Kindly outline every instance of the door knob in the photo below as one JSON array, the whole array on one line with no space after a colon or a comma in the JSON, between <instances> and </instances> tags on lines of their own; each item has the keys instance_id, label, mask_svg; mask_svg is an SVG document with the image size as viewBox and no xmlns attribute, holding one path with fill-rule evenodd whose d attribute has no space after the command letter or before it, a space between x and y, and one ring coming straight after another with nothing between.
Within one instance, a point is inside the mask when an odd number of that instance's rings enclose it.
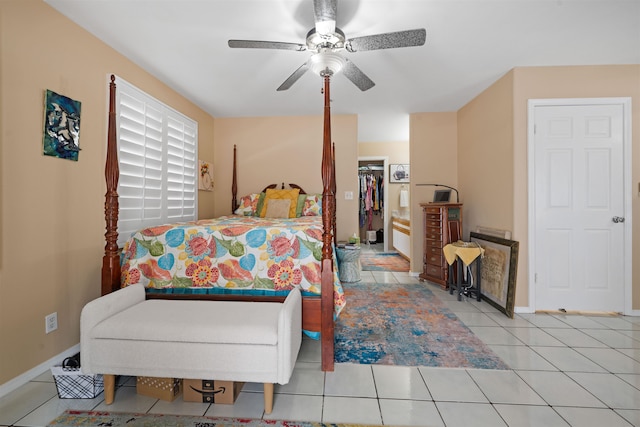
<instances>
[{"instance_id":1,"label":"door knob","mask_svg":"<svg viewBox=\"0 0 640 427\"><path fill-rule=\"evenodd\" d=\"M621 223L625 221L625 219L624 217L614 216L612 219L613 222L616 223Z\"/></svg>"}]
</instances>

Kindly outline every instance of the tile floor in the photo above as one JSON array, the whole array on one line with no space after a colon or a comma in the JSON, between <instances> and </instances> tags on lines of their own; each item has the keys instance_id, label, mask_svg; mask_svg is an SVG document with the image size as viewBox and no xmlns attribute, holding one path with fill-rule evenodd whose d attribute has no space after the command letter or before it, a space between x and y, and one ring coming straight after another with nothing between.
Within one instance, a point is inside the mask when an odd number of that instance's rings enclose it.
<instances>
[{"instance_id":1,"label":"tile floor","mask_svg":"<svg viewBox=\"0 0 640 427\"><path fill-rule=\"evenodd\" d=\"M263 415L262 385L247 383L234 405L214 405L183 402L179 399L171 403L136 394L133 378L123 378L113 405L106 407L101 396L91 400L58 399L52 376L47 372L0 400L0 426L43 426L66 409L97 410L242 417L411 426L492 426L580 426L640 426L640 318L619 316L611 317L571 315L521 314L509 319L486 303L472 300L458 301L435 285L426 284L478 336L513 369L507 371L371 365L337 364L333 373L323 373L320 369L319 342L305 339L290 383L276 388L273 414ZM379 283L418 281L406 273L362 272L362 280Z\"/></svg>"}]
</instances>

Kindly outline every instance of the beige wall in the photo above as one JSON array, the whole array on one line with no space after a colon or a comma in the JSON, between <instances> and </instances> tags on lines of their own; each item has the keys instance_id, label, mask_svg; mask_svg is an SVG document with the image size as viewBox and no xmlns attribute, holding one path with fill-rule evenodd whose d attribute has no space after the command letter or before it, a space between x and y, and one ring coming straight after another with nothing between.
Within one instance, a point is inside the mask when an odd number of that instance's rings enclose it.
<instances>
[{"instance_id":1,"label":"beige wall","mask_svg":"<svg viewBox=\"0 0 640 427\"><path fill-rule=\"evenodd\" d=\"M397 141L395 142L362 142L358 143L358 157L388 157L388 164L410 164L409 141ZM409 208L400 208L400 190L404 187L409 191L409 184L396 184L389 184L389 170L384 170L385 182L385 194L387 194L388 199L388 222L385 231L385 237L388 241L388 246L389 250L393 250L393 243L391 223L392 211L398 211L409 215Z\"/></svg>"},{"instance_id":2,"label":"beige wall","mask_svg":"<svg viewBox=\"0 0 640 427\"><path fill-rule=\"evenodd\" d=\"M529 99L564 98L632 97L632 129L640 129L640 69L639 65L622 66L537 67L517 68L509 72L458 112L458 166L461 195L465 203L464 210L465 236L478 225L510 230L514 233L512 238L520 242L515 306L525 307L529 306L528 221L527 105ZM640 270L634 267L633 276L632 309L640 309ZM632 239L633 243L633 266L640 265L640 230L634 226ZM640 158L634 154L632 161L632 183L640 183ZM640 199L634 196L632 201L633 223L640 221ZM640 151L640 132L634 131L632 137L632 153Z\"/></svg>"},{"instance_id":3,"label":"beige wall","mask_svg":"<svg viewBox=\"0 0 640 427\"><path fill-rule=\"evenodd\" d=\"M458 187L458 174L457 119L455 111L443 113L418 113L410 115L410 155L411 189L410 193L411 207L411 240L412 244L411 259L411 272L423 272L423 238L424 230L421 203L426 203L433 200L433 193L436 187L426 186L418 186L417 184L435 183ZM460 191L460 201L464 204L464 193Z\"/></svg>"},{"instance_id":4,"label":"beige wall","mask_svg":"<svg viewBox=\"0 0 640 427\"><path fill-rule=\"evenodd\" d=\"M233 144L237 145L238 197L259 192L268 184L294 183L299 185L309 193L322 193L321 161L322 153L323 116L299 116L295 117L223 118L216 119L214 135L215 144L214 153L215 207L214 216L231 214ZM357 192L357 117L353 115L333 115L331 125L336 154L337 212L337 227L338 239L345 240L357 229L357 196L352 200L344 200L345 191Z\"/></svg>"},{"instance_id":5,"label":"beige wall","mask_svg":"<svg viewBox=\"0 0 640 427\"><path fill-rule=\"evenodd\" d=\"M479 225L506 230L513 231L513 151L513 73L510 72L458 111L458 164L459 192L464 200L463 225L463 236L467 241L470 233Z\"/></svg>"},{"instance_id":6,"label":"beige wall","mask_svg":"<svg viewBox=\"0 0 640 427\"><path fill-rule=\"evenodd\" d=\"M100 295L101 260L104 249L104 167L107 129L108 75L113 72L199 122L200 157L213 161L213 118L39 0L2 0L0 4L0 197L0 386L77 344L79 340L79 316L84 303ZM79 162L42 156L42 141L44 106L44 93L46 88L82 102ZM52 312L58 312L58 330L45 336L44 317ZM200 203L200 216L213 214L213 200Z\"/></svg>"},{"instance_id":7,"label":"beige wall","mask_svg":"<svg viewBox=\"0 0 640 427\"><path fill-rule=\"evenodd\" d=\"M528 241L527 164L527 99L560 98L632 97L632 187L633 191L632 206L633 233L632 264L632 309L640 310L640 242L640 199L635 191L640 180L640 94L640 65L612 65L607 66L557 67L538 67L518 68L514 69L514 87L513 91L514 119L513 163L514 179L514 238L520 241L520 250L516 297L516 305L528 305Z\"/></svg>"}]
</instances>

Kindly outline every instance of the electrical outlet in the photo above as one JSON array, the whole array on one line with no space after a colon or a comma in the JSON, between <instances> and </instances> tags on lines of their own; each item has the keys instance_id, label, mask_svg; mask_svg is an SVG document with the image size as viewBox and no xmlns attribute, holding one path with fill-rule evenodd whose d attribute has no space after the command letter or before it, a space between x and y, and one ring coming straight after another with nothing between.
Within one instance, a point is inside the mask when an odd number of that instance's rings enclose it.
<instances>
[{"instance_id":1,"label":"electrical outlet","mask_svg":"<svg viewBox=\"0 0 640 427\"><path fill-rule=\"evenodd\" d=\"M345 200L353 200L353 192L351 191L345 191Z\"/></svg>"},{"instance_id":2,"label":"electrical outlet","mask_svg":"<svg viewBox=\"0 0 640 427\"><path fill-rule=\"evenodd\" d=\"M48 334L58 329L57 311L53 313L45 317L45 333Z\"/></svg>"}]
</instances>

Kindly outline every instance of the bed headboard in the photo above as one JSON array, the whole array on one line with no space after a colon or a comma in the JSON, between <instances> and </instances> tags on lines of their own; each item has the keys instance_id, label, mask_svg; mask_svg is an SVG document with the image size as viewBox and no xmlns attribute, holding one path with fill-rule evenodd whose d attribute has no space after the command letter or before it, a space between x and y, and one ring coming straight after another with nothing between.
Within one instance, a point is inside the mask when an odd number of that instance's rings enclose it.
<instances>
[{"instance_id":1,"label":"bed headboard","mask_svg":"<svg viewBox=\"0 0 640 427\"><path fill-rule=\"evenodd\" d=\"M299 194L308 194L308 193L304 191L304 189L296 184L292 183L288 184L291 189L299 189ZM278 184L270 184L263 189L262 192L266 192L267 189L273 189L277 188ZM282 189L286 188L285 187L284 181L281 185L281 189Z\"/></svg>"},{"instance_id":2,"label":"bed headboard","mask_svg":"<svg viewBox=\"0 0 640 427\"><path fill-rule=\"evenodd\" d=\"M232 185L232 214L239 206L237 199L237 187L235 178ZM300 186L294 183L289 183L288 186L293 189L298 189L300 194L309 194ZM274 183L267 186L263 188L261 192L264 193L269 189L276 189L279 185ZM236 152L236 148L234 145L234 178L235 176L235 166ZM280 186L281 190L285 188L285 184L283 181Z\"/></svg>"}]
</instances>

